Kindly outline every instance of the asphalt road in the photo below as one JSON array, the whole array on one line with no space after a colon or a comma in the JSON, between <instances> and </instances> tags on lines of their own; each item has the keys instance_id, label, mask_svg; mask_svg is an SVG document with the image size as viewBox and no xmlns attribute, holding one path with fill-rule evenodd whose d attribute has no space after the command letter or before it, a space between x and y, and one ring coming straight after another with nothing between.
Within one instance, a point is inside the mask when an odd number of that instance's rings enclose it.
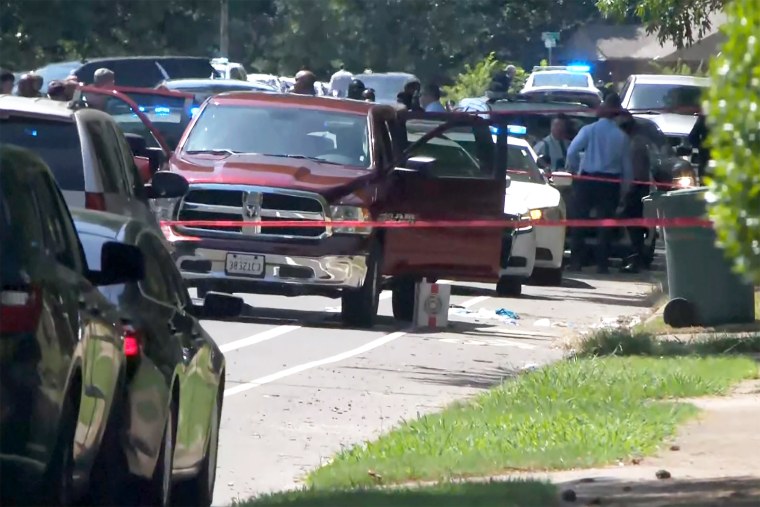
<instances>
[{"instance_id":1,"label":"asphalt road","mask_svg":"<svg viewBox=\"0 0 760 507\"><path fill-rule=\"evenodd\" d=\"M297 486L301 477L345 447L379 435L403 419L434 411L454 400L470 396L523 369L560 358L562 352L553 345L559 337L623 315L644 315L651 303L652 289L649 275L616 275L603 277L585 276L565 280L562 287L525 287L522 298L497 298L492 286L473 284L452 286L451 304L455 306L448 329L417 331L399 326L391 316L390 293L382 293L380 324L371 331L342 328L337 313L340 301L314 297L245 296L251 314L236 322L204 322L204 326L219 343L227 359L227 378L220 439L220 452L214 505L229 505L233 499ZM493 313L502 307L520 315L516 322L503 321Z\"/></svg>"}]
</instances>

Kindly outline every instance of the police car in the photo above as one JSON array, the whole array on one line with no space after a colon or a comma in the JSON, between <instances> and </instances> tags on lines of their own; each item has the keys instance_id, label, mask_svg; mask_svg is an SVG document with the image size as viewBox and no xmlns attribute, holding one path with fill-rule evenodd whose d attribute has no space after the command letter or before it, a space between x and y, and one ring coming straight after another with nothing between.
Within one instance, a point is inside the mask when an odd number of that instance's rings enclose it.
<instances>
[{"instance_id":1,"label":"police car","mask_svg":"<svg viewBox=\"0 0 760 507\"><path fill-rule=\"evenodd\" d=\"M529 100L534 99L554 101L577 102L592 107L600 105L603 97L602 93L595 85L590 72L590 66L584 65L571 65L567 66L550 66L534 67L523 88L520 92L520 96Z\"/></svg>"}]
</instances>

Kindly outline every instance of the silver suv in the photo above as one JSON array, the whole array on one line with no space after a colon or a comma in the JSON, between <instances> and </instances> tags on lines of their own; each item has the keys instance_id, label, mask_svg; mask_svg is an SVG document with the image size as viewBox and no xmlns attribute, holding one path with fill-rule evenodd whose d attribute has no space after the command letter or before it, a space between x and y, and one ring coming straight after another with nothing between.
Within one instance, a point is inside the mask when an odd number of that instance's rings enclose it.
<instances>
[{"instance_id":1,"label":"silver suv","mask_svg":"<svg viewBox=\"0 0 760 507\"><path fill-rule=\"evenodd\" d=\"M137 168L135 157L125 136L111 116L98 110L78 107L74 104L41 98L37 99L0 95L0 144L14 145L28 149L42 158L50 168L69 207L106 211L144 221L160 229L158 222L148 202L151 197L182 197L187 189L187 182L167 172L153 178L150 185L146 185Z\"/></svg>"}]
</instances>

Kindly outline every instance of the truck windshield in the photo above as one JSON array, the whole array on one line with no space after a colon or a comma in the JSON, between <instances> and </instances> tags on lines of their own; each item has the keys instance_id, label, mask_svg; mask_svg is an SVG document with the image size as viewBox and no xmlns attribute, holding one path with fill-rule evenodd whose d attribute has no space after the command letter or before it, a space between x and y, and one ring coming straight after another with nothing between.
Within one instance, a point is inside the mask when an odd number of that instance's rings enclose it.
<instances>
[{"instance_id":1,"label":"truck windshield","mask_svg":"<svg viewBox=\"0 0 760 507\"><path fill-rule=\"evenodd\" d=\"M695 85L657 84L636 84L633 88L631 100L627 108L637 110L653 110L677 108L690 108L699 109L702 94L706 88Z\"/></svg>"},{"instance_id":2,"label":"truck windshield","mask_svg":"<svg viewBox=\"0 0 760 507\"><path fill-rule=\"evenodd\" d=\"M192 129L183 147L184 153L221 152L243 153L311 159L320 162L365 168L370 166L370 154L367 118L362 115L324 110L284 107L224 105L210 104L204 108Z\"/></svg>"}]
</instances>

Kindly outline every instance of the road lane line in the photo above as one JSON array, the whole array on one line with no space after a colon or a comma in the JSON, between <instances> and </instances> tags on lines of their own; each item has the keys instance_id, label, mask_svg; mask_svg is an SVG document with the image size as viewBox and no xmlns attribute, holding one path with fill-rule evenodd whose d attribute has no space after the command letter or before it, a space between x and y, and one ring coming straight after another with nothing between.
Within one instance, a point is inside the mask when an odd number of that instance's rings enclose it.
<instances>
[{"instance_id":1,"label":"road lane line","mask_svg":"<svg viewBox=\"0 0 760 507\"><path fill-rule=\"evenodd\" d=\"M219 346L221 352L225 353L256 344L275 338L302 328L302 326L296 325L286 325L282 326L279 326L248 337L230 342Z\"/></svg>"},{"instance_id":2,"label":"road lane line","mask_svg":"<svg viewBox=\"0 0 760 507\"><path fill-rule=\"evenodd\" d=\"M342 361L367 352L391 342L407 334L409 331L401 331L392 333L371 341L359 347L328 357L294 366L266 376L258 378L237 386L225 389L224 393L224 397L232 396L293 375L312 369Z\"/></svg>"},{"instance_id":3,"label":"road lane line","mask_svg":"<svg viewBox=\"0 0 760 507\"><path fill-rule=\"evenodd\" d=\"M470 299L464 302L459 305L465 308L469 308L473 306L483 302L490 299L490 297L488 296L481 296Z\"/></svg>"}]
</instances>

